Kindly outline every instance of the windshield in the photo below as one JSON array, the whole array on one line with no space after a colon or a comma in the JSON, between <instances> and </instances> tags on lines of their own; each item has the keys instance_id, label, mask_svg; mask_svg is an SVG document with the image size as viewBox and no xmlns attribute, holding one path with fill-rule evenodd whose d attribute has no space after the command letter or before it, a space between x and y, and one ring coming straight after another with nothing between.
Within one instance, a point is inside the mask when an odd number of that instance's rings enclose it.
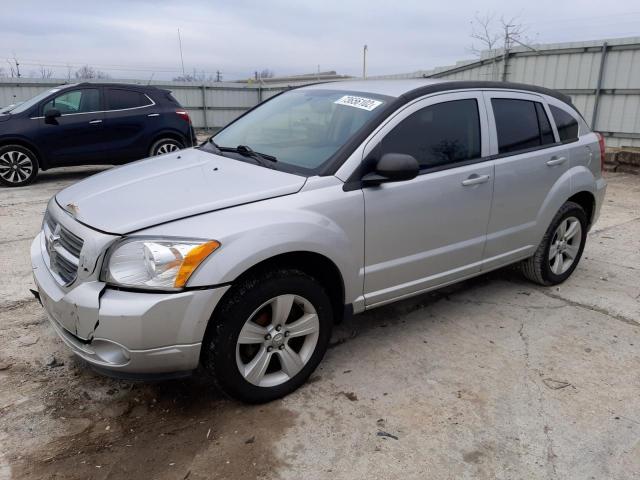
<instances>
[{"instance_id":1,"label":"windshield","mask_svg":"<svg viewBox=\"0 0 640 480\"><path fill-rule=\"evenodd\" d=\"M389 101L389 97L369 94L330 90L306 90L302 89L286 92L265 103L228 126L213 137L213 142L222 148L234 148L240 146L246 146L259 153L275 157L274 168L309 174L316 172L330 160L332 156L369 122L380 115L383 110L383 105Z\"/></svg>"},{"instance_id":2,"label":"windshield","mask_svg":"<svg viewBox=\"0 0 640 480\"><path fill-rule=\"evenodd\" d=\"M55 88L44 91L32 98L14 106L7 109L2 112L16 114L21 113L29 109L35 105L42 100L46 98L50 95L59 91L60 91L60 88Z\"/></svg>"}]
</instances>

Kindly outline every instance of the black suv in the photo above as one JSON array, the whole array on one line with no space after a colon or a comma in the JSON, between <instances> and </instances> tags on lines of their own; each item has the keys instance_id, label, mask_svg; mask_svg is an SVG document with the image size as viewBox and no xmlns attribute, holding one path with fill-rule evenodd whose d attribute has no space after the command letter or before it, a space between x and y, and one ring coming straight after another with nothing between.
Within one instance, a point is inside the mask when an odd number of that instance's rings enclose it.
<instances>
[{"instance_id":1,"label":"black suv","mask_svg":"<svg viewBox=\"0 0 640 480\"><path fill-rule=\"evenodd\" d=\"M39 169L46 170L54 167L91 164L119 164L149 156L165 154L195 144L195 137L189 116L168 90L148 86L108 83L82 83L52 88L23 103L0 110L0 184L7 186L23 186L33 181Z\"/></svg>"}]
</instances>

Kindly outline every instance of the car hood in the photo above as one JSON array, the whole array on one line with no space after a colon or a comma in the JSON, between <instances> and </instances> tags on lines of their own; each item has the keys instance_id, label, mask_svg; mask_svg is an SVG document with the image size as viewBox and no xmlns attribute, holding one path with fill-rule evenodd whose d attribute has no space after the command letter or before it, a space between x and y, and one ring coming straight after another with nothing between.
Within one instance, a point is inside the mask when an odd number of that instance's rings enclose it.
<instances>
[{"instance_id":1,"label":"car hood","mask_svg":"<svg viewBox=\"0 0 640 480\"><path fill-rule=\"evenodd\" d=\"M57 203L85 225L110 233L123 234L189 216L243 204L295 193L304 185L306 178L202 151L198 149L189 149L143 160L94 175L63 190L56 195Z\"/></svg>"}]
</instances>

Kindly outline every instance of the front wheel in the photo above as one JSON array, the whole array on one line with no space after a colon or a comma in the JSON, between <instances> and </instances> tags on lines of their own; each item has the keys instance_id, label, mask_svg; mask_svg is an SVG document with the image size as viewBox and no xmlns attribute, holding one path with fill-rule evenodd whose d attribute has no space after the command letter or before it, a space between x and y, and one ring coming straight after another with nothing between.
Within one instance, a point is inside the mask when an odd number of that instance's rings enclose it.
<instances>
[{"instance_id":1,"label":"front wheel","mask_svg":"<svg viewBox=\"0 0 640 480\"><path fill-rule=\"evenodd\" d=\"M38 171L38 162L35 154L28 149L19 145L8 145L0 148L0 184L9 187L17 187L27 185L33 182L37 175Z\"/></svg>"},{"instance_id":2,"label":"front wheel","mask_svg":"<svg viewBox=\"0 0 640 480\"><path fill-rule=\"evenodd\" d=\"M203 346L203 367L212 374L221 389L230 396L249 403L262 403L287 395L301 386L316 368L327 350L333 323L332 308L328 295L320 283L305 273L294 269L283 269L260 274L247 279L228 293L211 321Z\"/></svg>"},{"instance_id":3,"label":"front wheel","mask_svg":"<svg viewBox=\"0 0 640 480\"><path fill-rule=\"evenodd\" d=\"M162 138L153 144L150 150L150 156L155 156L162 155L170 153L175 152L184 148L184 145L179 141L172 138Z\"/></svg>"},{"instance_id":4,"label":"front wheel","mask_svg":"<svg viewBox=\"0 0 640 480\"><path fill-rule=\"evenodd\" d=\"M522 263L522 271L525 277L534 282L544 286L554 285L564 282L574 271L581 257L585 244L588 226L586 213L580 205L572 202L566 202L554 217L534 255Z\"/></svg>"}]
</instances>

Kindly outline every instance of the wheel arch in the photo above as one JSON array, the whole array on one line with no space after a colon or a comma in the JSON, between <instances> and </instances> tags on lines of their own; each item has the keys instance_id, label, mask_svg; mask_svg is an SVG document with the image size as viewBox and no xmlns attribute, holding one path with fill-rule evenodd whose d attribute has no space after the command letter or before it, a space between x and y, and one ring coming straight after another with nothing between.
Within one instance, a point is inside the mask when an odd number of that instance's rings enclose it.
<instances>
[{"instance_id":1,"label":"wheel arch","mask_svg":"<svg viewBox=\"0 0 640 480\"><path fill-rule=\"evenodd\" d=\"M38 167L42 170L46 170L48 166L40 151L34 143L24 138L20 137L2 137L0 140L0 148L11 145L17 145L27 149L31 151L35 156L38 163Z\"/></svg>"},{"instance_id":2,"label":"wheel arch","mask_svg":"<svg viewBox=\"0 0 640 480\"><path fill-rule=\"evenodd\" d=\"M571 196L567 201L573 202L581 206L585 211L587 217L588 223L588 228L592 225L593 217L595 210L595 205L596 199L592 192L584 190Z\"/></svg>"},{"instance_id":3,"label":"wheel arch","mask_svg":"<svg viewBox=\"0 0 640 480\"><path fill-rule=\"evenodd\" d=\"M188 141L180 132L173 130L163 130L153 135L147 149L150 154L151 150L155 143L164 138L170 138L174 140L179 141L185 148L189 146Z\"/></svg>"}]
</instances>

